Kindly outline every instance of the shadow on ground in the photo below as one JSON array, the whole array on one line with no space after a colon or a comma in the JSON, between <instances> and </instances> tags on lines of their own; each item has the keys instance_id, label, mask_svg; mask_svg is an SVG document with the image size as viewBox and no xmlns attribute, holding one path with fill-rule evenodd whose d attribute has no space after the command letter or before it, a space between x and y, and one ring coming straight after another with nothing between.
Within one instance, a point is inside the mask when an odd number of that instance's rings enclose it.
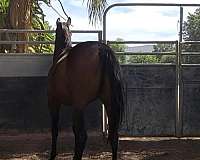
<instances>
[{"instance_id":1,"label":"shadow on ground","mask_svg":"<svg viewBox=\"0 0 200 160\"><path fill-rule=\"evenodd\" d=\"M200 139L196 138L185 139L167 138L121 138L119 145L119 159L124 160L200 160ZM49 154L50 150L50 144L51 142L50 133L28 133L24 134L20 133L0 133L0 159L17 160L44 160L48 159ZM111 160L111 156L110 147L107 142L103 137L101 133L91 132L89 134L87 146L85 150L83 160ZM58 142L58 153L57 160L71 160L73 155L74 138L72 133L66 133L64 132L60 134Z\"/></svg>"}]
</instances>

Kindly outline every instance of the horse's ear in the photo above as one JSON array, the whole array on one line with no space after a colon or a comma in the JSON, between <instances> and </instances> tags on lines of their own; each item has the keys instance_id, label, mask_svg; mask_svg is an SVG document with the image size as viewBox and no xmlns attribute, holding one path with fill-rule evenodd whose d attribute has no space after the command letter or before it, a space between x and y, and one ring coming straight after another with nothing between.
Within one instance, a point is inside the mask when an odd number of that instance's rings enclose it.
<instances>
[{"instance_id":1,"label":"horse's ear","mask_svg":"<svg viewBox=\"0 0 200 160\"><path fill-rule=\"evenodd\" d=\"M56 24L57 26L60 22L60 18L58 18L56 22Z\"/></svg>"},{"instance_id":2,"label":"horse's ear","mask_svg":"<svg viewBox=\"0 0 200 160\"><path fill-rule=\"evenodd\" d=\"M71 24L71 19L72 18L68 17L67 24L67 26L70 26Z\"/></svg>"}]
</instances>

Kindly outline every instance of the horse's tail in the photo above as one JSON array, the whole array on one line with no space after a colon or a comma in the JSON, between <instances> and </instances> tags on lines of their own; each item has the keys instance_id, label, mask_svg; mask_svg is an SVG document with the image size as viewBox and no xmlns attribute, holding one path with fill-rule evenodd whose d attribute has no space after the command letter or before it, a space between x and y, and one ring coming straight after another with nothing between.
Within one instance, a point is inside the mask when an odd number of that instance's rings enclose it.
<instances>
[{"instance_id":1,"label":"horse's tail","mask_svg":"<svg viewBox=\"0 0 200 160\"><path fill-rule=\"evenodd\" d=\"M100 61L102 68L102 76L103 81L105 81L105 77L108 77L110 83L111 93L111 110L110 117L112 122L110 124L114 126L109 126L109 128L111 127L115 127L111 129L118 129L119 126L122 121L123 116L124 112L124 100L125 98L124 86L121 69L119 63L116 58L114 54L115 54L113 50L111 48L104 44L100 43Z\"/></svg>"}]
</instances>

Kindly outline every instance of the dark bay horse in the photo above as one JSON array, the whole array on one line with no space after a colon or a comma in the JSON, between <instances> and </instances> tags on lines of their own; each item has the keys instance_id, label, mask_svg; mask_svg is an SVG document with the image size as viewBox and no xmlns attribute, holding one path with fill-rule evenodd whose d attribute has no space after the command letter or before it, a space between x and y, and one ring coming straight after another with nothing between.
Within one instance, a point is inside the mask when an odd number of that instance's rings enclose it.
<instances>
[{"instance_id":1,"label":"dark bay horse","mask_svg":"<svg viewBox=\"0 0 200 160\"><path fill-rule=\"evenodd\" d=\"M121 73L120 70L120 66L114 55L114 53L111 48L104 44L99 42L84 42L79 44L74 47L71 47L71 35L69 27L71 19L64 23L59 21L58 18L57 23L56 36L53 63L48 75L48 103L50 114L52 121L52 148L50 158L50 160L55 159L57 153L56 146L58 131L59 112L61 104L71 105L73 109L73 130L75 138L74 160L81 160L87 139L87 135L84 123L84 109L90 102L99 98L105 106L108 117L109 128L108 131L108 139L112 148L112 160L117 160L118 136L118 129L122 118L124 103L124 92Z\"/></svg>"}]
</instances>

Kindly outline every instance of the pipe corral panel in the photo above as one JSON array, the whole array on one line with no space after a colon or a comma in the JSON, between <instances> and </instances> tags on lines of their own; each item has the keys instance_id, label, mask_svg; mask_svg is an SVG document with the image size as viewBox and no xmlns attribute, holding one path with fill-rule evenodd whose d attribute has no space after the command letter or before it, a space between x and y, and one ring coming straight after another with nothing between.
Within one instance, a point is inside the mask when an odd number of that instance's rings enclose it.
<instances>
[{"instance_id":1,"label":"pipe corral panel","mask_svg":"<svg viewBox=\"0 0 200 160\"><path fill-rule=\"evenodd\" d=\"M170 65L166 66L162 65L128 65L123 67L123 71L126 82L127 94L127 104L125 110L125 115L122 128L121 129L121 133L126 135L143 136L175 136L176 118L176 73L176 69L174 65Z\"/></svg>"},{"instance_id":2,"label":"pipe corral panel","mask_svg":"<svg viewBox=\"0 0 200 160\"><path fill-rule=\"evenodd\" d=\"M122 125L119 132L124 135L137 136L175 136L176 134L177 109L176 102L177 95L176 80L176 65L122 65L122 68L126 85L126 99L125 114ZM0 55L0 129L39 130L50 129L50 119L47 104L47 73L52 61L52 55L11 55ZM200 100L200 77L199 66L194 67L188 66L182 67L181 78L182 83L180 96L181 108L180 112L182 123L182 136L200 136L200 106L199 108ZM102 126L102 110L99 100L87 107L86 118L87 128L101 130ZM60 126L63 128L67 128L71 126L71 111L70 106L62 107Z\"/></svg>"}]
</instances>

